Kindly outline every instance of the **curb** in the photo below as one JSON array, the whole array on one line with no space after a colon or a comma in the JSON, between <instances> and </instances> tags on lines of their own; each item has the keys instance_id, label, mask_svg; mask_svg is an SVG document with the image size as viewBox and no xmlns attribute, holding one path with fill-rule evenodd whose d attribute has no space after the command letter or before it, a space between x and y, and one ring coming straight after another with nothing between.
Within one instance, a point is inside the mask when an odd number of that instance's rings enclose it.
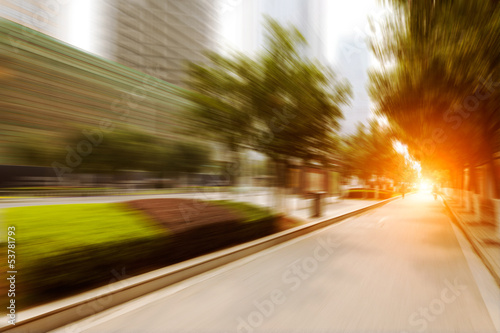
<instances>
[{"instance_id":1,"label":"curb","mask_svg":"<svg viewBox=\"0 0 500 333\"><path fill-rule=\"evenodd\" d=\"M457 215L451 208L444 197L441 196L444 205L450 214L453 222L458 226L469 242L474 250L488 270L494 279L497 285L500 287L500 273L496 271L496 270L490 261L487 254L481 245L479 240L468 231L468 227L460 219Z\"/></svg>"},{"instance_id":2,"label":"curb","mask_svg":"<svg viewBox=\"0 0 500 333\"><path fill-rule=\"evenodd\" d=\"M1 324L0 332L46 332L74 322L147 294L216 268L292 239L366 212L400 198L398 196L322 221L312 222L252 241L208 254L137 276L120 281L86 292L57 301L20 312L16 314L16 326Z\"/></svg>"}]
</instances>

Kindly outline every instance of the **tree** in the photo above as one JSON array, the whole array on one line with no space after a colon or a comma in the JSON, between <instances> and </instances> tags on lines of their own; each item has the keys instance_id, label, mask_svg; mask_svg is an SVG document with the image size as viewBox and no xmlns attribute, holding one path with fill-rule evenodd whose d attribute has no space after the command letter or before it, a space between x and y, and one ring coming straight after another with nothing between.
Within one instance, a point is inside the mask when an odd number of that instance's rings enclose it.
<instances>
[{"instance_id":1,"label":"tree","mask_svg":"<svg viewBox=\"0 0 500 333\"><path fill-rule=\"evenodd\" d=\"M252 114L249 112L244 79L249 79L248 74L253 73L247 69L254 65L251 60L241 55L231 58L224 57L214 52L209 52L205 54L209 64L189 63L187 83L193 91L187 91L187 97L194 102L193 109L193 121L200 123L201 130L205 130L203 134L210 134L227 145L229 149L236 150L247 144L252 124Z\"/></svg>"},{"instance_id":2,"label":"tree","mask_svg":"<svg viewBox=\"0 0 500 333\"><path fill-rule=\"evenodd\" d=\"M344 177L355 176L367 182L374 171L369 167L371 153L370 148L369 134L366 128L363 124L358 124L356 133L343 138L342 145L341 161L342 165L342 172Z\"/></svg>"},{"instance_id":3,"label":"tree","mask_svg":"<svg viewBox=\"0 0 500 333\"><path fill-rule=\"evenodd\" d=\"M413 182L415 179L415 170L409 159L402 154L396 151L394 147L394 142L396 138L392 130L388 127L382 127L377 121L371 121L368 127L362 124L358 125L356 133L344 138L342 148L342 159L343 173L345 177L356 176L363 180L366 184L374 175L379 180L383 178L392 179L395 183L404 182Z\"/></svg>"},{"instance_id":4,"label":"tree","mask_svg":"<svg viewBox=\"0 0 500 333\"><path fill-rule=\"evenodd\" d=\"M189 76L187 83L192 90L187 92L186 97L194 103L191 112L191 116L189 120L197 124L198 133L191 133L194 135L199 134L224 144L231 153L233 166L230 170L236 170L239 163L239 151L250 146L252 135L253 116L249 108L248 99L245 80L250 80L249 75L255 72L247 70L255 65L251 60L241 55L231 58L224 57L213 52L208 52L206 56L209 64L202 64L190 63L188 69ZM235 183L236 175L230 172L229 176L231 184Z\"/></svg>"},{"instance_id":5,"label":"tree","mask_svg":"<svg viewBox=\"0 0 500 333\"><path fill-rule=\"evenodd\" d=\"M424 166L436 169L448 169L463 170L464 166L492 161L493 153L498 150L498 141L500 126L499 93L491 79L500 76L500 4L496 1L433 1L429 0L415 1L392 0L396 14L388 20L383 40L372 44L375 53L382 62L392 64L371 75L371 95L376 100L379 114L386 115L402 140L408 144L414 155L421 159Z\"/></svg>"},{"instance_id":6,"label":"tree","mask_svg":"<svg viewBox=\"0 0 500 333\"><path fill-rule=\"evenodd\" d=\"M322 160L332 141L332 136L339 128L338 120L342 118L340 105L347 104L350 94L350 87L345 83L337 80L334 73L321 65L301 56L299 50L306 46L306 41L296 28L287 29L272 20L268 20L267 51L262 57L261 83L256 84L252 97L253 103L252 108L263 126L257 128L257 139L256 149L266 154L275 160L280 160L289 155L307 160Z\"/></svg>"},{"instance_id":7,"label":"tree","mask_svg":"<svg viewBox=\"0 0 500 333\"><path fill-rule=\"evenodd\" d=\"M193 91L188 96L195 104L195 114L199 119L200 125L225 142L233 152L243 148L249 148L262 152L276 162L278 175L282 175L280 164L286 163L287 158L291 156L309 160L323 160L332 143L333 135L339 126L338 121L342 116L340 105L347 103L350 95L349 87L346 83L338 81L333 72L318 64L301 56L299 51L307 42L296 28L285 28L272 19L267 19L266 51L252 59L238 54L230 57L224 57L213 53L208 55L208 64L190 64L188 83Z\"/></svg>"},{"instance_id":8,"label":"tree","mask_svg":"<svg viewBox=\"0 0 500 333\"><path fill-rule=\"evenodd\" d=\"M88 138L84 133L86 130L89 133L93 132L93 128L73 131L65 140L66 146L76 154L80 155L81 161L74 169L78 172L101 173L116 173L120 171L129 171L133 170L150 171L157 171L159 166L159 156L162 151L162 142L151 134L131 126L117 126L114 130L107 133L103 133L101 137L95 139L94 142L90 142ZM65 160L62 156L60 160Z\"/></svg>"},{"instance_id":9,"label":"tree","mask_svg":"<svg viewBox=\"0 0 500 333\"><path fill-rule=\"evenodd\" d=\"M211 162L211 151L206 147L196 143L184 141L178 141L170 144L166 158L164 171L178 177L182 173L189 174L200 172Z\"/></svg>"},{"instance_id":10,"label":"tree","mask_svg":"<svg viewBox=\"0 0 500 333\"><path fill-rule=\"evenodd\" d=\"M276 189L285 185L286 165L290 157L296 157L306 161L314 160L326 163L331 157L332 147L336 144L335 133L339 126L338 121L342 116L340 105L348 102L350 90L347 84L336 79L334 73L321 65L301 56L299 50L307 44L304 38L296 28L285 28L272 19L267 19L266 51L253 59L240 55L225 57L209 53L208 64L191 64L188 83L193 91L187 95L195 104L194 114L199 120L200 127L205 128L225 144L233 153L233 164L238 165L238 151L244 148L249 148L263 153L268 156L275 169L274 176Z\"/></svg>"},{"instance_id":11,"label":"tree","mask_svg":"<svg viewBox=\"0 0 500 333\"><path fill-rule=\"evenodd\" d=\"M53 140L48 139L44 136L35 134L31 134L18 137L18 142L17 142L9 146L9 152L11 156L15 156L18 163L36 166L50 166L52 162L58 159L62 154L62 148L54 144Z\"/></svg>"}]
</instances>

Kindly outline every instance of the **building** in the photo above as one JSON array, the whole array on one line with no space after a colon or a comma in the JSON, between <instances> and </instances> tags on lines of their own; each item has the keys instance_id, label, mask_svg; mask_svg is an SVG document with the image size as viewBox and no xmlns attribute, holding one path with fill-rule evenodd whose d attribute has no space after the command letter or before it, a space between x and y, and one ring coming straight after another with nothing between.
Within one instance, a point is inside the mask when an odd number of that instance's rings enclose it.
<instances>
[{"instance_id":1,"label":"building","mask_svg":"<svg viewBox=\"0 0 500 333\"><path fill-rule=\"evenodd\" d=\"M94 54L159 78L176 85L184 85L186 63L203 61L203 51L208 50L216 50L218 46L219 23L215 0L185 0L181 1L171 0L60 0L46 1L24 0L5 0L6 6L0 7L0 16Z\"/></svg>"},{"instance_id":2,"label":"building","mask_svg":"<svg viewBox=\"0 0 500 333\"><path fill-rule=\"evenodd\" d=\"M0 8L0 17L5 18L16 23L20 24L33 30L62 40L62 24L67 13L66 8L68 7L59 5L55 1L51 6L48 2L35 0L2 0Z\"/></svg>"},{"instance_id":3,"label":"building","mask_svg":"<svg viewBox=\"0 0 500 333\"><path fill-rule=\"evenodd\" d=\"M115 23L114 30L110 29L108 44L113 46L105 56L127 66L155 76L174 84L182 86L185 78L185 68L187 61L200 62L204 60L203 51L217 49L218 23L217 13L213 1L207 0L187 0L182 1L166 0L123 1L119 0L112 0L107 3L108 8L106 12L111 13Z\"/></svg>"},{"instance_id":4,"label":"building","mask_svg":"<svg viewBox=\"0 0 500 333\"><path fill-rule=\"evenodd\" d=\"M182 97L181 89L162 80L119 64L91 54L7 20L2 20L0 24L0 82L0 113L2 117L0 124L0 164L12 164L19 163L19 158L24 152L15 144L32 142L35 149L41 151L54 149L64 152L65 146L62 139L69 133L79 133L83 130L89 131L107 122L121 126L132 126L155 135L160 139L171 140L186 132L186 126L190 125L183 115L185 109L193 106L188 99Z\"/></svg>"}]
</instances>

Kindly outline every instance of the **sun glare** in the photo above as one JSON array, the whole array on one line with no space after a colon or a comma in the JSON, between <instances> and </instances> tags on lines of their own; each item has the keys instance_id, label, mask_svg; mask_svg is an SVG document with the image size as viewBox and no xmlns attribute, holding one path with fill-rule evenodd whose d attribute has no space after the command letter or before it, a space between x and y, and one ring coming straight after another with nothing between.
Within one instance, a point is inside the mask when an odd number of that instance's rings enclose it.
<instances>
[{"instance_id":1,"label":"sun glare","mask_svg":"<svg viewBox=\"0 0 500 333\"><path fill-rule=\"evenodd\" d=\"M422 179L420 182L419 187L419 192L428 192L430 191L432 187L432 183L430 181L426 179Z\"/></svg>"}]
</instances>

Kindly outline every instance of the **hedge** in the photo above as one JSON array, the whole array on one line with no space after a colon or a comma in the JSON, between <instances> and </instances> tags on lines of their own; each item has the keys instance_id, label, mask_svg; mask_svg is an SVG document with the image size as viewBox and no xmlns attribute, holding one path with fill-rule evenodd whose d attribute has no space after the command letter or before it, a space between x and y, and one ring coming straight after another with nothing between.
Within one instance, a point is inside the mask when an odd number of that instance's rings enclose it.
<instances>
[{"instance_id":1,"label":"hedge","mask_svg":"<svg viewBox=\"0 0 500 333\"><path fill-rule=\"evenodd\" d=\"M357 198L364 199L362 198L370 199L374 199L377 191L373 189L350 189L347 194L348 199L349 198ZM388 199L396 195L398 194L392 191L382 190L378 190L378 199Z\"/></svg>"}]
</instances>

